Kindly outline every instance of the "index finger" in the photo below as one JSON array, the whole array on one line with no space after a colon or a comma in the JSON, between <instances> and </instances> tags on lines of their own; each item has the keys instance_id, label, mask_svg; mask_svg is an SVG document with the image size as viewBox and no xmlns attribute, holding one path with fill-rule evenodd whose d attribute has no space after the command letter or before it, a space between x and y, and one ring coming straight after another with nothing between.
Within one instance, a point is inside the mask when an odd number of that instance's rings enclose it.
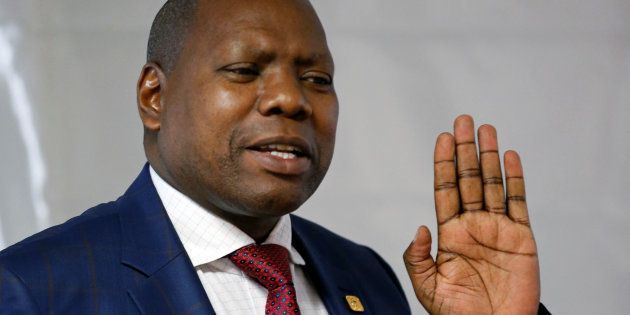
<instances>
[{"instance_id":1,"label":"index finger","mask_svg":"<svg viewBox=\"0 0 630 315\"><path fill-rule=\"evenodd\" d=\"M436 213L438 224L442 224L457 215L460 207L459 202L459 194L457 186L455 159L455 144L454 137L449 133L446 132L439 135L437 139L434 154L434 191Z\"/></svg>"}]
</instances>

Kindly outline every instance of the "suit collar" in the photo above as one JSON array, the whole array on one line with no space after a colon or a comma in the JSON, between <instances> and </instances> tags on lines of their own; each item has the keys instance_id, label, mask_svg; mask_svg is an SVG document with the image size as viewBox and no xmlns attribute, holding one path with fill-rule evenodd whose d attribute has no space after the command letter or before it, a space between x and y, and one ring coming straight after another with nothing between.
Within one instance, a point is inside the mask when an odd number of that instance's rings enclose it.
<instances>
[{"instance_id":1,"label":"suit collar","mask_svg":"<svg viewBox=\"0 0 630 315\"><path fill-rule=\"evenodd\" d=\"M152 314L154 309L163 312L170 309L173 313L214 314L204 289L169 219L150 177L147 163L140 174L121 198L117 201L119 209L123 244L121 262L132 269L139 272L144 276L142 280L132 286L129 290L130 295L142 313Z\"/></svg>"},{"instance_id":2,"label":"suit collar","mask_svg":"<svg viewBox=\"0 0 630 315\"><path fill-rule=\"evenodd\" d=\"M140 174L121 198L117 201L120 211L123 245L121 263L144 275L144 279L128 290L130 296L143 314L163 313L169 310L173 313L208 314L215 314L197 275L169 219L150 177L148 163ZM330 249L320 240L320 236L309 226L305 225L302 219L292 216L292 243L306 261L305 271L312 280L321 298L330 314L355 314L349 308L345 299L345 295L354 295L365 300L355 278L350 274L351 265L343 256L331 258ZM363 314L370 314L368 308Z\"/></svg>"},{"instance_id":3,"label":"suit collar","mask_svg":"<svg viewBox=\"0 0 630 315\"><path fill-rule=\"evenodd\" d=\"M117 201L119 205L124 244L122 256L122 262L138 270L149 277L171 260L183 252L183 248L173 228L150 178L147 163L140 174L121 198Z\"/></svg>"}]
</instances>

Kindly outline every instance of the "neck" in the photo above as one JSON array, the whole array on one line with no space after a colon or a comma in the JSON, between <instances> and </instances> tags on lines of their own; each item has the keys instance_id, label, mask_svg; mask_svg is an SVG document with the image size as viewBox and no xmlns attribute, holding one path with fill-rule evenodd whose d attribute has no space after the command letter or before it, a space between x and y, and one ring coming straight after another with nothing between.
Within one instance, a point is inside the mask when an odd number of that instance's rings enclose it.
<instances>
[{"instance_id":1,"label":"neck","mask_svg":"<svg viewBox=\"0 0 630 315\"><path fill-rule=\"evenodd\" d=\"M241 215L220 211L214 212L223 219L229 222L254 239L257 244L264 242L267 238L280 219L280 217L259 218Z\"/></svg>"},{"instance_id":2,"label":"neck","mask_svg":"<svg viewBox=\"0 0 630 315\"><path fill-rule=\"evenodd\" d=\"M201 205L208 211L212 212L220 217L224 220L234 225L249 236L254 239L257 244L264 242L267 238L280 219L280 217L271 216L269 217L256 217L225 211L211 205L203 198L190 193L186 193L187 190L179 185L165 168L159 159L152 159L152 154L146 154L152 167L158 175L163 180L172 187L186 195Z\"/></svg>"}]
</instances>

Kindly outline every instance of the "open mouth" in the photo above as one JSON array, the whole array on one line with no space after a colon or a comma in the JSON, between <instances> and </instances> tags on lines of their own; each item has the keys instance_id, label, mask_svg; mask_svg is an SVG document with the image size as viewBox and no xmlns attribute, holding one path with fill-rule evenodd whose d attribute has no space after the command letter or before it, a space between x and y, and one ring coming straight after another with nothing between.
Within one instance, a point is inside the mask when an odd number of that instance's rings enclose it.
<instances>
[{"instance_id":1,"label":"open mouth","mask_svg":"<svg viewBox=\"0 0 630 315\"><path fill-rule=\"evenodd\" d=\"M285 137L281 136L263 139L247 147L248 155L248 160L254 165L274 174L287 175L301 175L307 173L313 166L312 156L309 143L301 138L297 137Z\"/></svg>"},{"instance_id":2,"label":"open mouth","mask_svg":"<svg viewBox=\"0 0 630 315\"><path fill-rule=\"evenodd\" d=\"M249 148L259 152L268 153L272 156L286 160L295 159L302 157L308 157L306 153L300 148L296 146L283 144L268 144L270 145L265 145Z\"/></svg>"}]
</instances>

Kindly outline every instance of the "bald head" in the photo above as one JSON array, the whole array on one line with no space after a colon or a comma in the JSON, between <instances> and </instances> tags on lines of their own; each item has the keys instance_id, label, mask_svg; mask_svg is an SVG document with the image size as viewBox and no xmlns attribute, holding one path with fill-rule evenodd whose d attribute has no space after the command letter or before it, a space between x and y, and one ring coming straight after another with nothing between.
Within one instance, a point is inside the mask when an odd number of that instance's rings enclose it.
<instances>
[{"instance_id":1,"label":"bald head","mask_svg":"<svg viewBox=\"0 0 630 315\"><path fill-rule=\"evenodd\" d=\"M221 11L227 7L237 6L236 0L221 1L201 0L167 0L157 14L153 21L148 42L146 59L147 63L155 63L162 69L167 76L172 72L175 66L196 21L198 10L202 6ZM321 29L321 24L316 14L308 0L298 0L290 1L282 0L286 6L287 9L296 6L310 13L309 16L315 19L309 23L316 23ZM261 0L256 0L246 6L254 6ZM241 4L252 1L240 0ZM282 24L282 20L278 20L278 23Z\"/></svg>"},{"instance_id":2,"label":"bald head","mask_svg":"<svg viewBox=\"0 0 630 315\"><path fill-rule=\"evenodd\" d=\"M170 73L175 65L191 27L194 22L196 10L199 0L168 0L163 6L157 14L153 22L150 33L147 50L147 62L152 62L158 64L166 74Z\"/></svg>"}]
</instances>

